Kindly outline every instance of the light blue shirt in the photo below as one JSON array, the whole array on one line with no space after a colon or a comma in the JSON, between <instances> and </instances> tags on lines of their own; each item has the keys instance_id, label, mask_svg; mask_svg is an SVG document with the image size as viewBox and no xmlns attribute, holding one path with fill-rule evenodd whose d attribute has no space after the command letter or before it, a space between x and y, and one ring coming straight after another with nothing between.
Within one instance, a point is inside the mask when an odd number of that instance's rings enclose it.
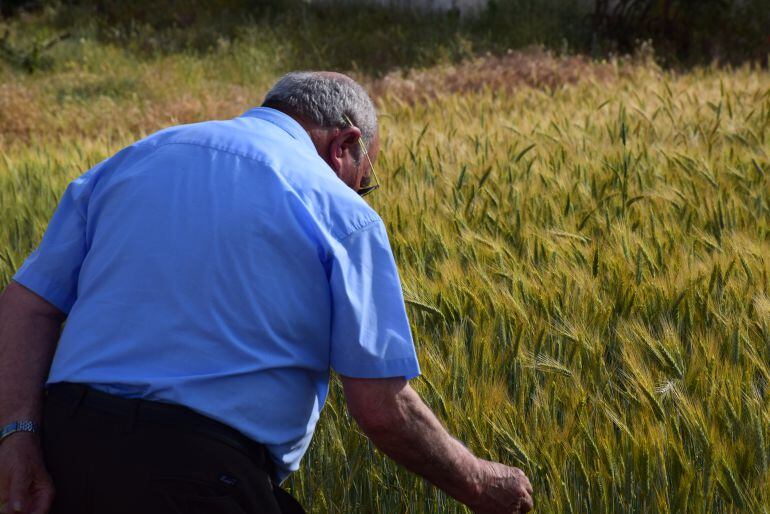
<instances>
[{"instance_id":1,"label":"light blue shirt","mask_svg":"<svg viewBox=\"0 0 770 514\"><path fill-rule=\"evenodd\" d=\"M87 384L113 394L181 404L227 424L268 447L283 479L299 462L308 447L327 394L330 368L347 377L415 377L419 371L397 271L382 220L354 191L347 187L318 155L306 131L289 116L269 108L254 108L238 118L168 128L129 146L69 184L39 246L12 278L69 314L54 359L47 384L66 381Z\"/></svg>"}]
</instances>

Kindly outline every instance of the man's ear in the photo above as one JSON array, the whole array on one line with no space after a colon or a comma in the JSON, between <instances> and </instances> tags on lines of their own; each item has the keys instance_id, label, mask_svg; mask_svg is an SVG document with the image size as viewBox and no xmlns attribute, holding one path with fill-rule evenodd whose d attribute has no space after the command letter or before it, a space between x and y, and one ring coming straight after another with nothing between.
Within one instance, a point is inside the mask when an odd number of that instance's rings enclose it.
<instances>
[{"instance_id":1,"label":"man's ear","mask_svg":"<svg viewBox=\"0 0 770 514\"><path fill-rule=\"evenodd\" d=\"M359 143L361 132L358 127L353 126L340 130L332 139L329 145L329 156L328 161L330 165L335 172L339 172L344 162L348 158L352 158L352 154Z\"/></svg>"}]
</instances>

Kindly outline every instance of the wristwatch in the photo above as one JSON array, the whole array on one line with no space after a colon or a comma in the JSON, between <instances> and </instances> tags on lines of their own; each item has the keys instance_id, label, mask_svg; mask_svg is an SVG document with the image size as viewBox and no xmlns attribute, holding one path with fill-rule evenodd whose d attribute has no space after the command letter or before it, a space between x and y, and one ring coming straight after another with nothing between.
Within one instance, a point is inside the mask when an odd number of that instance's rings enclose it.
<instances>
[{"instance_id":1,"label":"wristwatch","mask_svg":"<svg viewBox=\"0 0 770 514\"><path fill-rule=\"evenodd\" d=\"M18 432L27 432L36 433L40 430L37 424L31 421L23 420L25 421L18 421L12 422L5 426L0 429L0 442L12 434Z\"/></svg>"}]
</instances>

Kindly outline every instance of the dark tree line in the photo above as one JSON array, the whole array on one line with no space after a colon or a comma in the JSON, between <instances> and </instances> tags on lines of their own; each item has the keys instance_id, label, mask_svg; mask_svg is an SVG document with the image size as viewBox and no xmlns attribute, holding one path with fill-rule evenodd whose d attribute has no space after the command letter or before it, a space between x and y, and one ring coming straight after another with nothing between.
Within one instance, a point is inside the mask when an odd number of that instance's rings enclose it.
<instances>
[{"instance_id":1,"label":"dark tree line","mask_svg":"<svg viewBox=\"0 0 770 514\"><path fill-rule=\"evenodd\" d=\"M590 25L602 39L613 42L621 52L631 51L641 40L652 40L657 50L665 55L670 54L686 59L694 57L721 60L735 60L739 57L760 61L766 60L770 49L770 0L594 0L594 9L590 17Z\"/></svg>"},{"instance_id":2,"label":"dark tree line","mask_svg":"<svg viewBox=\"0 0 770 514\"><path fill-rule=\"evenodd\" d=\"M0 13L5 17L14 16L20 11L49 6L59 11L64 31L67 23L75 23L78 15L67 15L73 12L99 20L101 37L123 37L116 43L123 43L137 27L149 27L173 48L190 46L206 48L220 36L229 37L237 33L237 26L276 17L331 24L335 34L315 34L334 39L336 32L347 34L350 29L340 16L356 21L363 28L356 37L359 43L378 37L384 39L397 38L387 45L391 50L409 54L409 46L420 54L422 46L440 44L459 47L449 51L460 58L463 50L454 41L469 40L474 50L497 52L538 43L554 48L589 53L598 57L613 53L630 54L644 42L650 41L658 58L670 65L702 64L714 61L735 63L749 61L767 65L770 52L770 0L488 0L486 9L465 18L457 10L441 13L396 12L392 9L372 6L356 0L337 0L340 5L297 0L0 0ZM363 45L364 49L382 51L373 40ZM416 28L423 35L413 34Z\"/></svg>"}]
</instances>

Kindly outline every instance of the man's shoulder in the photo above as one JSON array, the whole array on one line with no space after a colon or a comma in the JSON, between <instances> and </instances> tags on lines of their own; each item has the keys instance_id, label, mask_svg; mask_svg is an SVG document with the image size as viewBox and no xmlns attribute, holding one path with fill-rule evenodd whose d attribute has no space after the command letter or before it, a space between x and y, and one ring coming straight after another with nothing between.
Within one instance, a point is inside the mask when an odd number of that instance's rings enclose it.
<instances>
[{"instance_id":1,"label":"man's shoulder","mask_svg":"<svg viewBox=\"0 0 770 514\"><path fill-rule=\"evenodd\" d=\"M383 222L378 213L354 192L342 184L348 190L339 194L334 197L335 205L326 215L326 219L330 233L338 242L342 242L352 235L372 225Z\"/></svg>"},{"instance_id":2,"label":"man's shoulder","mask_svg":"<svg viewBox=\"0 0 770 514\"><path fill-rule=\"evenodd\" d=\"M278 127L258 119L240 117L228 120L217 120L169 127L151 135L136 143L149 150L168 145L190 145L212 153L224 153L253 162L259 167L276 175L288 195L295 198L301 208L327 233L334 239L341 240L370 224L381 220L378 214L358 195L338 178L327 164L310 145L296 139Z\"/></svg>"},{"instance_id":3,"label":"man's shoulder","mask_svg":"<svg viewBox=\"0 0 770 514\"><path fill-rule=\"evenodd\" d=\"M174 144L183 144L200 147L213 152L221 152L233 154L244 158L263 159L272 153L278 154L281 148L292 146L292 142L287 140L282 134L267 124L261 124L255 127L252 121L241 118L235 118L226 120L215 120L172 126L156 132L137 142L138 145L150 148Z\"/></svg>"}]
</instances>

